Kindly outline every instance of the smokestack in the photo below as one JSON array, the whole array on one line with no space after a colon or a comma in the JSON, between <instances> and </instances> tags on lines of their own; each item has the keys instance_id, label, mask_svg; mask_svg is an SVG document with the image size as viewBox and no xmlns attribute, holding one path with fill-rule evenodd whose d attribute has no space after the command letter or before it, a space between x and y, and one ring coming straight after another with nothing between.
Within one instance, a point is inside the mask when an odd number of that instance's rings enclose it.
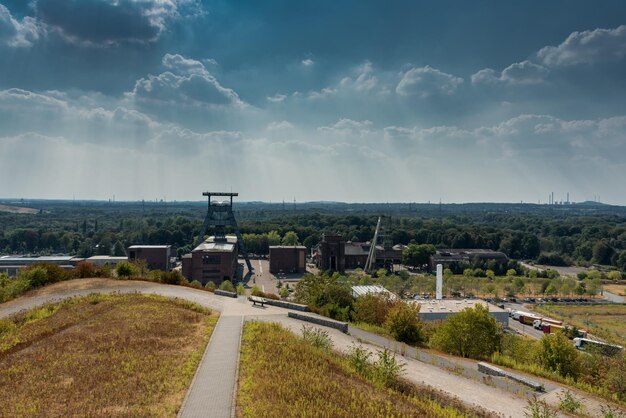
<instances>
[{"instance_id":1,"label":"smokestack","mask_svg":"<svg viewBox=\"0 0 626 418\"><path fill-rule=\"evenodd\" d=\"M436 299L438 300L442 300L442 292L443 272L443 268L442 264L437 264L436 269Z\"/></svg>"}]
</instances>

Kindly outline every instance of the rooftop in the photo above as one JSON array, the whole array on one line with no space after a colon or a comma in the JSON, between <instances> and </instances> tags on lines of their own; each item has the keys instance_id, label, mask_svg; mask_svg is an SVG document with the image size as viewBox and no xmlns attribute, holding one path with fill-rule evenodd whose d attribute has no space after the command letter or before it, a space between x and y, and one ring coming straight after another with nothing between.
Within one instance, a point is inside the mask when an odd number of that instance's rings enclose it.
<instances>
[{"instance_id":1,"label":"rooftop","mask_svg":"<svg viewBox=\"0 0 626 418\"><path fill-rule=\"evenodd\" d=\"M270 249L305 249L306 251L306 246L292 246L278 245L276 246L269 246Z\"/></svg>"},{"instance_id":2,"label":"rooftop","mask_svg":"<svg viewBox=\"0 0 626 418\"><path fill-rule=\"evenodd\" d=\"M132 249L164 249L169 248L172 246L170 245L133 245L127 248Z\"/></svg>"},{"instance_id":3,"label":"rooftop","mask_svg":"<svg viewBox=\"0 0 626 418\"><path fill-rule=\"evenodd\" d=\"M213 236L211 236L202 243L196 247L193 251L216 252L233 252L237 243L237 237L233 235L228 235L223 238L223 240L217 239Z\"/></svg>"},{"instance_id":4,"label":"rooftop","mask_svg":"<svg viewBox=\"0 0 626 418\"><path fill-rule=\"evenodd\" d=\"M461 300L449 299L435 300L437 299L432 299L428 300L416 300L411 303L413 303L421 305L420 313L435 313L439 312L446 313L457 313L468 307L472 308L476 305L480 304L488 307L490 312L505 312L503 309L479 299L465 299Z\"/></svg>"},{"instance_id":5,"label":"rooftop","mask_svg":"<svg viewBox=\"0 0 626 418\"><path fill-rule=\"evenodd\" d=\"M355 298L369 294L375 294L373 295L383 294L387 294L392 298L396 298L396 295L389 291L385 288L379 285L362 285L360 286L352 286L352 293Z\"/></svg>"}]
</instances>

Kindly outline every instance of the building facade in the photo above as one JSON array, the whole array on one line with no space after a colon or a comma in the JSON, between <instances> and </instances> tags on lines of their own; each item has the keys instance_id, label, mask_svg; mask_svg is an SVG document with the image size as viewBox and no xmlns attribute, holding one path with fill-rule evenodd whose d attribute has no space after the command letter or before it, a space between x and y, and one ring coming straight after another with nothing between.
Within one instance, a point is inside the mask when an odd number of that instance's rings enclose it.
<instances>
[{"instance_id":1,"label":"building facade","mask_svg":"<svg viewBox=\"0 0 626 418\"><path fill-rule=\"evenodd\" d=\"M269 246L269 265L270 273L275 274L280 273L284 273L288 274L293 273L306 273L306 246Z\"/></svg>"},{"instance_id":2,"label":"building facade","mask_svg":"<svg viewBox=\"0 0 626 418\"><path fill-rule=\"evenodd\" d=\"M204 284L213 281L218 287L223 281L228 280L232 282L237 279L238 265L238 253L237 236L230 236L218 237L211 236L199 245L190 253L183 256L182 261L182 274L190 281L196 280Z\"/></svg>"},{"instance_id":3,"label":"building facade","mask_svg":"<svg viewBox=\"0 0 626 418\"><path fill-rule=\"evenodd\" d=\"M129 261L145 260L149 269L167 271L171 270L171 261L172 253L170 245L135 245L128 247L127 252Z\"/></svg>"}]
</instances>

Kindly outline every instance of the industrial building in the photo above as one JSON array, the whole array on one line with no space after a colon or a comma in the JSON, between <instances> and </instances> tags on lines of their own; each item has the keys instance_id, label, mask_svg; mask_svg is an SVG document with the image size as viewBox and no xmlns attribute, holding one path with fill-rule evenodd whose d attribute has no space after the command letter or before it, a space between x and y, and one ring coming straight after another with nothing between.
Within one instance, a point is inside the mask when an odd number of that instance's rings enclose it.
<instances>
[{"instance_id":1,"label":"industrial building","mask_svg":"<svg viewBox=\"0 0 626 418\"><path fill-rule=\"evenodd\" d=\"M190 281L197 280L203 284L203 285L212 280L218 287L223 281L228 280L233 281L237 278L238 262L238 252L237 237L232 235L219 237L211 236L199 245L190 253L183 256L182 261L182 274Z\"/></svg>"},{"instance_id":2,"label":"industrial building","mask_svg":"<svg viewBox=\"0 0 626 418\"><path fill-rule=\"evenodd\" d=\"M322 234L319 244L313 248L313 257L317 267L323 270L327 270L343 272L343 271L365 267L371 248L371 242L358 242L344 241L340 235L334 234ZM395 264L401 264L402 260L402 252L406 246L398 245L387 247L383 245L376 245L376 267L381 268L390 268Z\"/></svg>"},{"instance_id":3,"label":"industrial building","mask_svg":"<svg viewBox=\"0 0 626 418\"><path fill-rule=\"evenodd\" d=\"M455 263L465 263L469 264L476 261L493 261L504 264L508 262L508 256L502 252L485 249L442 249L437 251L432 255L430 257L430 268L434 269L437 264L448 265Z\"/></svg>"},{"instance_id":4,"label":"industrial building","mask_svg":"<svg viewBox=\"0 0 626 418\"><path fill-rule=\"evenodd\" d=\"M93 256L83 260L79 260L93 264L95 266L100 266L109 265L113 267L117 266L120 262L129 260L128 258L123 256L116 256L100 255L96 255L98 256ZM78 260L80 259L75 259Z\"/></svg>"},{"instance_id":5,"label":"industrial building","mask_svg":"<svg viewBox=\"0 0 626 418\"><path fill-rule=\"evenodd\" d=\"M306 246L269 246L269 269L271 274L284 273L306 273Z\"/></svg>"},{"instance_id":6,"label":"industrial building","mask_svg":"<svg viewBox=\"0 0 626 418\"><path fill-rule=\"evenodd\" d=\"M478 304L488 307L490 316L494 317L496 321L506 326L508 325L509 316L507 311L481 300L469 299L462 300L444 299L439 300L435 299L429 300L418 300L410 302L420 305L419 317L424 321L441 321L445 320L450 316L460 312L466 308L472 308Z\"/></svg>"},{"instance_id":7,"label":"industrial building","mask_svg":"<svg viewBox=\"0 0 626 418\"><path fill-rule=\"evenodd\" d=\"M35 264L55 264L66 270L74 268L77 262L83 259L77 259L71 256L22 256L0 256L0 273L5 273L9 275L9 277L15 277L20 270Z\"/></svg>"},{"instance_id":8,"label":"industrial building","mask_svg":"<svg viewBox=\"0 0 626 418\"><path fill-rule=\"evenodd\" d=\"M359 285L357 286L352 286L351 291L352 289L352 297L355 299L368 294L386 296L393 300L394 300L398 297L395 294L389 291L385 288L379 285Z\"/></svg>"},{"instance_id":9,"label":"industrial building","mask_svg":"<svg viewBox=\"0 0 626 418\"><path fill-rule=\"evenodd\" d=\"M172 250L170 245L134 245L127 248L128 260L133 261L143 260L147 263L147 267L152 270L157 270L168 271L172 269L171 259L173 255Z\"/></svg>"}]
</instances>

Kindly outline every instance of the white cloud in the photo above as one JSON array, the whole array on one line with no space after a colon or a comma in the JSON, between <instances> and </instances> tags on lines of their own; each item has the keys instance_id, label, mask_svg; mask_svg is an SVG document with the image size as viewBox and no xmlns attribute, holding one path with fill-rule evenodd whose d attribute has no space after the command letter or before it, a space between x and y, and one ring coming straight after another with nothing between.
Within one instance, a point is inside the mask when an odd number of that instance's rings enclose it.
<instances>
[{"instance_id":1,"label":"white cloud","mask_svg":"<svg viewBox=\"0 0 626 418\"><path fill-rule=\"evenodd\" d=\"M1 4L0 5L0 44L3 43L11 47L30 47L39 39L40 31L41 30L34 19L30 17L25 17L20 21L13 17L7 7Z\"/></svg>"},{"instance_id":2,"label":"white cloud","mask_svg":"<svg viewBox=\"0 0 626 418\"><path fill-rule=\"evenodd\" d=\"M268 101L272 103L282 103L287 97L286 95L277 93L273 96L268 96L266 97L267 101Z\"/></svg>"},{"instance_id":3,"label":"white cloud","mask_svg":"<svg viewBox=\"0 0 626 418\"><path fill-rule=\"evenodd\" d=\"M166 54L163 59L163 65L174 72L167 71L156 76L149 75L136 81L134 88L131 92L127 93L127 97L138 103L211 108L229 106L244 107L245 104L234 90L224 87L212 76L201 62L178 55Z\"/></svg>"},{"instance_id":4,"label":"white cloud","mask_svg":"<svg viewBox=\"0 0 626 418\"><path fill-rule=\"evenodd\" d=\"M334 124L330 126L324 126L316 128L321 132L326 133L333 135L339 135L343 136L354 135L363 136L368 134L371 132L372 122L368 120L359 121L343 118L338 121Z\"/></svg>"},{"instance_id":5,"label":"white cloud","mask_svg":"<svg viewBox=\"0 0 626 418\"><path fill-rule=\"evenodd\" d=\"M380 86L379 79L376 74L371 62L366 61L355 68L350 76L343 77L337 84L325 87L319 90L309 92L306 97L314 100L327 98L336 95L346 95L357 94L378 93L385 92L385 88Z\"/></svg>"},{"instance_id":6,"label":"white cloud","mask_svg":"<svg viewBox=\"0 0 626 418\"><path fill-rule=\"evenodd\" d=\"M613 29L597 29L588 31L574 32L568 36L568 38L558 46L547 46L541 49L537 54L544 64L551 67L576 65L581 64L592 64L606 62L613 62L619 60L623 60L626 56L626 24Z\"/></svg>"},{"instance_id":7,"label":"white cloud","mask_svg":"<svg viewBox=\"0 0 626 418\"><path fill-rule=\"evenodd\" d=\"M295 128L294 127L293 124L287 121L284 120L279 122L275 121L268 124L267 129L267 130L272 131L291 129Z\"/></svg>"},{"instance_id":8,"label":"white cloud","mask_svg":"<svg viewBox=\"0 0 626 418\"><path fill-rule=\"evenodd\" d=\"M411 96L415 95L424 98L435 95L452 95L463 82L462 78L451 75L429 66L423 67L414 67L404 73L396 88L396 93L402 96Z\"/></svg>"},{"instance_id":9,"label":"white cloud","mask_svg":"<svg viewBox=\"0 0 626 418\"><path fill-rule=\"evenodd\" d=\"M495 70L488 68L479 71L471 76L472 84L488 84L531 85L544 83L550 71L545 67L538 65L527 60L521 62L512 64L506 68L499 74Z\"/></svg>"},{"instance_id":10,"label":"white cloud","mask_svg":"<svg viewBox=\"0 0 626 418\"><path fill-rule=\"evenodd\" d=\"M306 67L310 67L314 65L315 62L311 59L308 58L301 61L302 65Z\"/></svg>"}]
</instances>

